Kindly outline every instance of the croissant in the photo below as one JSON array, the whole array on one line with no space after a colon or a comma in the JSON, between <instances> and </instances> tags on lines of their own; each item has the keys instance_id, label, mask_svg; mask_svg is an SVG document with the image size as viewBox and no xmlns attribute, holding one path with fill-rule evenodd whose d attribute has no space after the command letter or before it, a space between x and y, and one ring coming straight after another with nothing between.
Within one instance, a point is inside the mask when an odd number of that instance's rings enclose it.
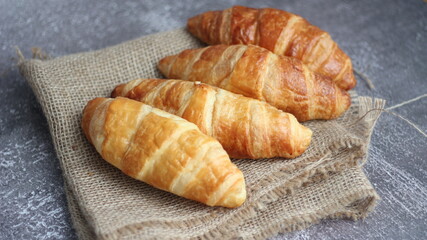
<instances>
[{"instance_id":1,"label":"croissant","mask_svg":"<svg viewBox=\"0 0 427 240\"><path fill-rule=\"evenodd\" d=\"M309 70L302 62L297 59L283 56L279 56L263 48L251 45L217 45L204 48L186 50L177 55L169 56L161 59L158 65L159 70L168 78L172 78L203 82L215 86L249 97L264 101L286 112L292 113L300 122L314 119L330 119L338 117L349 108L351 101L349 94L338 87L330 80Z\"/></svg>"},{"instance_id":2,"label":"croissant","mask_svg":"<svg viewBox=\"0 0 427 240\"><path fill-rule=\"evenodd\" d=\"M269 158L277 156L291 158L301 155L309 145L312 133L310 129L298 123L294 116L279 110L266 103L229 92L209 85L177 80L151 79L139 79L116 87L112 94L113 97L120 96L131 98L176 115L196 124L202 132L217 139L232 158Z\"/></svg>"},{"instance_id":3,"label":"croissant","mask_svg":"<svg viewBox=\"0 0 427 240\"><path fill-rule=\"evenodd\" d=\"M195 200L210 206L222 206L232 208L240 206L246 199L245 181L242 173L230 160L228 156L218 141L204 134L192 123L173 115L136 101L124 98L109 99L105 98L96 98L88 103L83 112L82 127L86 136L105 160L133 178L140 180L155 187L189 199Z\"/></svg>"},{"instance_id":4,"label":"croissant","mask_svg":"<svg viewBox=\"0 0 427 240\"><path fill-rule=\"evenodd\" d=\"M257 9L240 6L235 6L222 11L210 11L193 17L189 19L187 25L189 32L204 42L212 45L219 44L251 44L263 47L279 55L291 56L302 60L311 70L331 78L336 82L338 86L346 90L353 88L356 84L356 80L353 74L351 59L341 50L328 33L311 24L306 20L300 16L281 10L269 8Z\"/></svg>"}]
</instances>

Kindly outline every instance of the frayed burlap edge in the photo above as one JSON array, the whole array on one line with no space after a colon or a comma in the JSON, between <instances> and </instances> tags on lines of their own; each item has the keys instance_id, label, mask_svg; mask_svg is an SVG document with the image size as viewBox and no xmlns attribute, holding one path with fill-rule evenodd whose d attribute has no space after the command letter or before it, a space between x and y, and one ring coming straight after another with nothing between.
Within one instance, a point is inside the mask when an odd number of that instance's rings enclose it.
<instances>
[{"instance_id":1,"label":"frayed burlap edge","mask_svg":"<svg viewBox=\"0 0 427 240\"><path fill-rule=\"evenodd\" d=\"M376 206L377 202L380 198L377 193L373 190L367 190L350 195L340 199L337 199L335 203L329 206L325 209L319 210L318 212L306 215L294 217L290 219L284 221L280 224L270 226L262 232L256 235L252 236L252 239L265 239L276 235L279 233L283 233L300 230L307 228L315 224L318 224L321 220L328 219L350 219L355 221L361 219L365 218ZM339 212L331 214L337 207L342 206L352 205L353 203L358 201L362 201L364 202L362 211L358 212Z\"/></svg>"}]
</instances>

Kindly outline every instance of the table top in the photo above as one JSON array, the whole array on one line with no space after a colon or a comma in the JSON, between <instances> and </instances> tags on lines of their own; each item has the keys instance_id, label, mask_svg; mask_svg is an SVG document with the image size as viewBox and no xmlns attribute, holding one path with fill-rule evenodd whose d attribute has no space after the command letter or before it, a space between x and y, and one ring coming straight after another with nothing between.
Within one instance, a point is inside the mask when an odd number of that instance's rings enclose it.
<instances>
[{"instance_id":1,"label":"table top","mask_svg":"<svg viewBox=\"0 0 427 240\"><path fill-rule=\"evenodd\" d=\"M277 236L272 239L320 239L427 239L427 69L427 3L421 0L357 1L323 0L289 1L272 0L256 1L216 1L200 0L172 1L134 1L120 0L108 1L82 0L70 1L62 0L16 1L0 0L0 188L0 239L75 239L76 235L72 227L65 196L61 171L50 136L46 120L29 86L17 70L14 46L18 46L28 58L31 54L31 47L40 47L52 56L60 56L72 53L99 49L148 34L184 27L187 18L207 10L224 9L236 4L254 7L274 7L302 15L312 23L329 32L342 49L352 58L354 68L368 78L376 88L370 89L366 81L359 78L356 89L359 94L387 99L387 109L395 114L383 113L373 132L368 162L365 166L365 172L382 199L374 211L364 221L338 220L326 220L307 229ZM419 130L413 126L406 121L412 122Z\"/></svg>"}]
</instances>

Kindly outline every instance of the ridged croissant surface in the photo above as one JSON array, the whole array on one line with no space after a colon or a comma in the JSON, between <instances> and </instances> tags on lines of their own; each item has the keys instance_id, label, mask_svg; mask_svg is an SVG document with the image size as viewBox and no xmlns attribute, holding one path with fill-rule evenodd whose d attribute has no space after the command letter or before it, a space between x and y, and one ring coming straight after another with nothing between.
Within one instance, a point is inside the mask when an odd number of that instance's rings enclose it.
<instances>
[{"instance_id":1,"label":"ridged croissant surface","mask_svg":"<svg viewBox=\"0 0 427 240\"><path fill-rule=\"evenodd\" d=\"M238 94L264 101L286 112L292 113L300 121L316 119L330 119L338 117L349 108L351 101L349 94L335 85L331 80L313 72L297 59L284 56L279 56L263 48L251 45L216 45L203 48L186 50L177 55L169 56L162 59L158 65L159 70L168 78L202 82L219 87Z\"/></svg>"},{"instance_id":2,"label":"ridged croissant surface","mask_svg":"<svg viewBox=\"0 0 427 240\"><path fill-rule=\"evenodd\" d=\"M147 183L155 187L189 199L195 200L211 206L238 207L246 200L245 184L243 174L230 160L228 156L218 141L200 132L196 125L176 116L136 101L124 98L111 99L105 98L96 98L88 103L83 112L82 127L86 136L105 160L132 177Z\"/></svg>"},{"instance_id":3,"label":"ridged croissant surface","mask_svg":"<svg viewBox=\"0 0 427 240\"><path fill-rule=\"evenodd\" d=\"M353 88L356 84L356 80L353 73L351 60L338 46L332 39L328 33L311 24L303 18L297 15L281 10L269 8L257 9L240 6L236 6L222 11L210 11L196 16L189 19L187 25L189 31L202 41L212 45L219 44L251 44L263 47L279 55L291 56L300 59L312 70L333 79L340 87L346 90Z\"/></svg>"},{"instance_id":4,"label":"ridged croissant surface","mask_svg":"<svg viewBox=\"0 0 427 240\"><path fill-rule=\"evenodd\" d=\"M311 130L300 124L293 115L281 111L263 102L226 91L209 85L179 80L149 79L139 79L119 86L113 91L112 96L122 96L137 100L181 117L196 124L202 132L215 138L219 141L231 157L238 158L269 158L277 156L291 158L301 155L309 145L312 134Z\"/></svg>"}]
</instances>

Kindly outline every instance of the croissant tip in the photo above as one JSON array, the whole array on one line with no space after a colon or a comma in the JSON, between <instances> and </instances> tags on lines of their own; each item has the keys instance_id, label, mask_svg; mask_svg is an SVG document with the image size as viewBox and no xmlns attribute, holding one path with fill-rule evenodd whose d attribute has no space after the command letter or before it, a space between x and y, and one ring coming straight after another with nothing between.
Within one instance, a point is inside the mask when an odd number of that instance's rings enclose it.
<instances>
[{"instance_id":1,"label":"croissant tip","mask_svg":"<svg viewBox=\"0 0 427 240\"><path fill-rule=\"evenodd\" d=\"M196 32L197 27L199 20L199 19L201 16L202 15L197 15L195 16L194 16L188 19L187 24L187 29L190 33L195 34Z\"/></svg>"},{"instance_id":2,"label":"croissant tip","mask_svg":"<svg viewBox=\"0 0 427 240\"><path fill-rule=\"evenodd\" d=\"M111 93L111 97L113 98L117 98L115 97L121 96L122 91L125 85L126 84L121 84L117 86L116 86L112 92Z\"/></svg>"},{"instance_id":3,"label":"croissant tip","mask_svg":"<svg viewBox=\"0 0 427 240\"><path fill-rule=\"evenodd\" d=\"M287 158L292 159L293 159L300 156L307 150L311 143L313 133L311 129L302 125L301 124L301 128L299 130L298 139L299 139L294 152L293 154L288 156Z\"/></svg>"},{"instance_id":4,"label":"croissant tip","mask_svg":"<svg viewBox=\"0 0 427 240\"><path fill-rule=\"evenodd\" d=\"M309 146L310 145L313 133L311 129L301 124L297 118L292 115L290 115L289 114L292 127L291 126L293 137L295 140L292 145L293 149L292 154L291 154L286 158L292 159L297 157L303 154Z\"/></svg>"},{"instance_id":5,"label":"croissant tip","mask_svg":"<svg viewBox=\"0 0 427 240\"><path fill-rule=\"evenodd\" d=\"M303 146L302 148L302 152L301 154L308 148L311 142L312 137L313 133L311 129L302 125L303 129L302 130L302 134L301 142Z\"/></svg>"},{"instance_id":6,"label":"croissant tip","mask_svg":"<svg viewBox=\"0 0 427 240\"><path fill-rule=\"evenodd\" d=\"M108 98L98 97L88 101L88 102L84 108L83 110L81 124L81 128L82 128L85 135L89 141L90 142L92 143L92 140L90 136L89 131L90 123L93 117L93 115L95 111L104 101L108 100Z\"/></svg>"},{"instance_id":7,"label":"croissant tip","mask_svg":"<svg viewBox=\"0 0 427 240\"><path fill-rule=\"evenodd\" d=\"M356 86L357 82L355 77L353 73L353 70L349 70L342 78L341 80L337 82L337 85L342 89L347 91L352 89Z\"/></svg>"},{"instance_id":8,"label":"croissant tip","mask_svg":"<svg viewBox=\"0 0 427 240\"><path fill-rule=\"evenodd\" d=\"M246 187L244 179L242 173L242 177L240 181L235 184L235 187L233 187L232 192L228 193L230 194L226 200L226 201L220 203L219 205L224 207L231 208L236 208L241 206L246 200L247 193L246 192Z\"/></svg>"},{"instance_id":9,"label":"croissant tip","mask_svg":"<svg viewBox=\"0 0 427 240\"><path fill-rule=\"evenodd\" d=\"M168 69L169 69L172 62L172 59L176 56L174 55L170 55L172 56L167 56L163 58L157 63L157 67L160 72L165 76L169 75L168 74Z\"/></svg>"},{"instance_id":10,"label":"croissant tip","mask_svg":"<svg viewBox=\"0 0 427 240\"><path fill-rule=\"evenodd\" d=\"M340 88L338 88L339 92L338 91L337 104L337 108L335 114L332 118L336 118L340 116L346 111L348 110L351 105L351 97L349 93L345 90Z\"/></svg>"}]
</instances>

